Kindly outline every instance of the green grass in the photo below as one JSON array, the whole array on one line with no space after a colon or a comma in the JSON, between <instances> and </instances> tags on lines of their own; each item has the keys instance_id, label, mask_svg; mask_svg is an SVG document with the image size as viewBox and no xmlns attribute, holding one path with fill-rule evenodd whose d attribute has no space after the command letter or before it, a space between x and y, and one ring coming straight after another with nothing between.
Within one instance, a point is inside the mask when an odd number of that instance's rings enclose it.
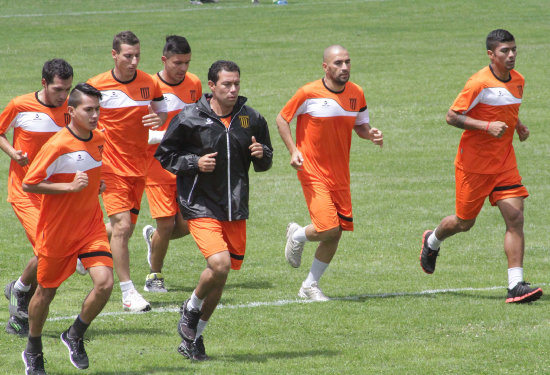
<instances>
[{"instance_id":1,"label":"green grass","mask_svg":"<svg viewBox=\"0 0 550 375\"><path fill-rule=\"evenodd\" d=\"M164 270L169 294L148 296L155 311L145 314L122 314L118 285L103 313L88 330L89 374L409 374L545 374L550 372L550 310L547 296L533 305L511 306L505 305L506 261L502 248L504 226L497 209L486 205L472 231L446 240L435 275L427 276L419 269L418 260L421 233L454 210L453 159L461 132L445 124L444 115L469 76L488 63L484 48L484 38L492 28L508 28L516 37L519 52L517 68L527 79L521 119L532 130L529 141L515 145L520 171L531 195L526 204L526 278L535 284L549 285L548 224L550 133L547 128L550 81L546 72L549 59L550 3L538 0L515 1L347 0L292 0L288 6L274 6L267 0L254 7L249 0L222 0L216 5L190 6L187 1L50 1L1 1L0 28L0 109L14 96L40 89L40 70L46 58L64 57L75 67L75 83L111 68L110 45L115 32L132 29L142 41L141 69L153 73L161 69L160 57L165 36L174 33L187 36L194 52L191 70L205 82L208 67L216 58L233 59L242 67L242 94L268 119L275 151L274 167L266 173L252 174L251 215L248 225L247 255L242 271L231 273L220 307L205 330L205 343L212 362L196 364L185 360L175 351L180 339L176 331L178 305L192 292L205 262L190 237L172 242ZM299 184L288 163L288 154L277 134L274 117L299 86L321 76L321 50L335 42L348 47L353 62L352 80L364 87L373 125L385 132L385 144L382 150L354 137L351 161L355 232L344 234L337 256L321 281L324 292L337 300L326 303L298 303L294 298L311 262L314 244L307 245L302 269L293 270L283 261L284 232L288 221L308 222L308 216ZM58 337L76 315L92 281L76 274L60 287L43 334L48 374L76 374ZM2 188L0 202L0 286L18 276L32 252ZM150 222L146 200L131 244L132 278L141 289L147 270L141 228ZM20 356L26 340L0 333L0 373L13 374L24 372ZM0 154L0 186L7 186L8 157ZM7 301L0 305L0 323L8 320Z\"/></svg>"}]
</instances>

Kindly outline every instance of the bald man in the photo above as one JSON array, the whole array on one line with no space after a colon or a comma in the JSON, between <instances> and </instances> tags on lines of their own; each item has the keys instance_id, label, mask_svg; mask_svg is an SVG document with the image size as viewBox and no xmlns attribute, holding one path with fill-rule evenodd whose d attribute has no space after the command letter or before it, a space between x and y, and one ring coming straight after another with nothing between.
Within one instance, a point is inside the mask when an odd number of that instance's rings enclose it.
<instances>
[{"instance_id":1,"label":"bald man","mask_svg":"<svg viewBox=\"0 0 550 375\"><path fill-rule=\"evenodd\" d=\"M309 241L319 242L310 271L298 292L299 297L315 301L325 301L329 300L319 287L319 281L336 252L342 231L353 231L353 220L350 187L349 161L352 130L361 138L367 139L381 147L383 143L383 133L369 125L369 115L363 89L359 86L349 81L351 63L348 51L340 45L333 45L324 50L322 67L325 72L324 77L301 87L282 109L276 120L279 133L290 154L290 165L297 170L297 175L302 187L312 222L304 227L292 222L287 225L285 256L292 267L299 268L305 243ZM296 143L290 129L290 122L296 117Z\"/></svg>"}]
</instances>

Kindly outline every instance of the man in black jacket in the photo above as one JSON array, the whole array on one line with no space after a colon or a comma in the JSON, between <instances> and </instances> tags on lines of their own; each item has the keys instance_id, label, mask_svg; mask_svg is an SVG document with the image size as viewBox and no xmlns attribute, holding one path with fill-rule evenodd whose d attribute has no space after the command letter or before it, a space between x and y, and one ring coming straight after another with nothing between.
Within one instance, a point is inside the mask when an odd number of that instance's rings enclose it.
<instances>
[{"instance_id":1,"label":"man in black jacket","mask_svg":"<svg viewBox=\"0 0 550 375\"><path fill-rule=\"evenodd\" d=\"M203 96L196 105L188 106L173 119L155 155L165 169L177 175L178 199L183 217L188 221L190 231L207 262L207 266L202 273L198 284L190 298L182 304L182 315L177 329L183 340L178 349L181 354L193 360L208 360L204 347L202 332L220 300L230 269L239 270L244 258L246 243L246 220L248 216L249 179L248 172L251 162L257 172L266 171L271 167L273 154L267 123L257 111L245 105L247 98L238 95L240 87L240 69L234 62L220 60L211 65L208 74L208 84L212 92Z\"/></svg>"}]
</instances>

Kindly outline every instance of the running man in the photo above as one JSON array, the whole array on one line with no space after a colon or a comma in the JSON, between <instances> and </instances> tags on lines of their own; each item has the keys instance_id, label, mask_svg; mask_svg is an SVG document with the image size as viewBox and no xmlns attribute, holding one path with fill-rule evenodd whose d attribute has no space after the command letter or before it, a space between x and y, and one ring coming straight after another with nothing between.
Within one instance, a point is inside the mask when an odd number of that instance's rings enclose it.
<instances>
[{"instance_id":1,"label":"running man","mask_svg":"<svg viewBox=\"0 0 550 375\"><path fill-rule=\"evenodd\" d=\"M446 118L448 124L463 130L455 161L456 213L444 218L434 231L428 230L423 233L420 261L422 269L429 274L434 273L441 242L452 235L467 231L473 227L487 196L492 206L498 206L506 226L504 241L504 250L508 260L508 291L506 303L522 303L535 301L543 295L542 288L532 288L523 280L524 236L524 199L529 196L518 171L513 144L513 137L516 132L520 141L525 141L529 136L529 129L519 120L519 108L522 102L524 83L524 77L514 69L517 53L516 43L512 34L502 28L490 32L486 39L486 46L490 64L471 77L448 111Z\"/></svg>"},{"instance_id":2,"label":"running man","mask_svg":"<svg viewBox=\"0 0 550 375\"><path fill-rule=\"evenodd\" d=\"M166 105L159 84L148 74L137 69L140 58L140 42L136 35L130 31L124 31L115 35L111 52L115 65L113 69L88 80L89 84L101 91L102 95L99 128L105 131L105 141L104 162L102 170L102 177L108 187L102 195L105 209L109 218L108 230L115 268L122 292L123 309L130 311L147 311L151 309L150 305L135 288L130 276L130 261L128 243L135 227L140 209L148 163L147 154L149 128L156 129L166 121Z\"/></svg>"},{"instance_id":3,"label":"running man","mask_svg":"<svg viewBox=\"0 0 550 375\"><path fill-rule=\"evenodd\" d=\"M58 288L75 270L79 258L93 280L93 288L84 300L81 311L71 326L61 334L61 340L67 346L71 363L78 369L87 369L89 364L83 341L83 337L86 330L108 301L113 287L113 262L98 196L105 186L101 179L102 154L105 136L95 129L98 123L101 93L88 84L80 83L71 92L68 103L71 122L51 138L38 153L23 181L22 190L43 195L37 226L37 238L35 248L38 259L37 275L38 285L29 305L29 334L26 349L21 353L28 374L45 374L41 334L48 315L49 308ZM70 230L66 229L70 222Z\"/></svg>"},{"instance_id":4,"label":"running man","mask_svg":"<svg viewBox=\"0 0 550 375\"><path fill-rule=\"evenodd\" d=\"M70 119L67 107L67 99L72 85L73 71L71 65L62 59L54 59L45 62L42 71L42 90L17 97L10 101L8 105L0 115L0 148L12 159L10 164L8 184L8 200L22 225L33 248L36 241L36 229L41 199L40 195L23 191L21 185L29 166L42 146L49 138L68 124ZM36 277L37 257L33 255L19 278L9 283L5 288L5 295L9 302L10 317L5 328L8 333L26 336L28 332L28 304L36 287ZM13 127L13 146L7 138L6 133Z\"/></svg>"},{"instance_id":5,"label":"running man","mask_svg":"<svg viewBox=\"0 0 550 375\"><path fill-rule=\"evenodd\" d=\"M159 83L167 105L168 117L163 126L156 130L149 130L148 166L145 190L149 204L151 217L156 220L156 228L147 224L143 229L143 234L148 250L148 260L150 271L146 278L144 290L150 292L166 292L162 270L164 259L167 253L170 240L180 238L189 234L187 223L181 215L177 201L176 176L162 168L159 162L154 157L158 144L164 135L170 121L176 115L186 106L197 102L202 94L202 86L198 77L187 71L191 60L191 49L187 40L183 36L173 35L166 37L166 42L161 59L164 66L163 70L152 76Z\"/></svg>"},{"instance_id":6,"label":"running man","mask_svg":"<svg viewBox=\"0 0 550 375\"><path fill-rule=\"evenodd\" d=\"M369 115L363 89L356 84L349 81L351 62L348 51L340 45L334 45L325 49L322 64L326 76L300 88L279 113L276 120L279 133L291 156L290 165L295 168L302 187L312 222L304 228L295 223L288 224L286 238L285 257L292 267L300 267L303 248L307 241L319 242L310 271L298 293L299 297L315 301L327 301L328 299L319 287L319 281L336 253L342 231L353 231L353 220L351 199L349 162L352 131L354 130L360 138L367 139L382 148L383 142L382 132L375 128L370 128ZM296 131L296 144L293 139L289 124L297 116Z\"/></svg>"},{"instance_id":7,"label":"running man","mask_svg":"<svg viewBox=\"0 0 550 375\"><path fill-rule=\"evenodd\" d=\"M247 99L239 95L240 85L240 69L234 62L221 60L213 63L208 72L208 85L213 94L203 95L196 105L186 107L172 121L155 155L165 169L177 175L178 198L183 218L188 220L189 229L199 249L205 257L207 265L201 274L197 285L190 298L183 303L181 320L178 325L178 331L183 340L177 350L187 358L200 361L208 359L204 348L203 332L221 297L230 269L239 270L244 259L246 246L246 221L249 215L248 201L249 197L249 168L252 163L256 172L268 171L272 164L273 150L271 145L268 126L264 118L256 111L245 104Z\"/></svg>"}]
</instances>

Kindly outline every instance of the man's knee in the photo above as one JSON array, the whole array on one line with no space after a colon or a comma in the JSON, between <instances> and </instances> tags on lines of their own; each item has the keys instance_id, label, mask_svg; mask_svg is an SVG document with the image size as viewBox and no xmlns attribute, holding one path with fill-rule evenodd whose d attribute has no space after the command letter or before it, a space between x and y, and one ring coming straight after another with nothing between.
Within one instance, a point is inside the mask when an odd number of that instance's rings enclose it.
<instances>
[{"instance_id":1,"label":"man's knee","mask_svg":"<svg viewBox=\"0 0 550 375\"><path fill-rule=\"evenodd\" d=\"M326 241L324 242L333 241L337 241L341 238L342 232L342 231L341 227L336 227L323 232L318 233L320 234L321 241Z\"/></svg>"},{"instance_id":2,"label":"man's knee","mask_svg":"<svg viewBox=\"0 0 550 375\"><path fill-rule=\"evenodd\" d=\"M462 232L466 232L470 230L474 225L476 220L474 219L469 220L465 220L458 218L457 223L459 228Z\"/></svg>"}]
</instances>

